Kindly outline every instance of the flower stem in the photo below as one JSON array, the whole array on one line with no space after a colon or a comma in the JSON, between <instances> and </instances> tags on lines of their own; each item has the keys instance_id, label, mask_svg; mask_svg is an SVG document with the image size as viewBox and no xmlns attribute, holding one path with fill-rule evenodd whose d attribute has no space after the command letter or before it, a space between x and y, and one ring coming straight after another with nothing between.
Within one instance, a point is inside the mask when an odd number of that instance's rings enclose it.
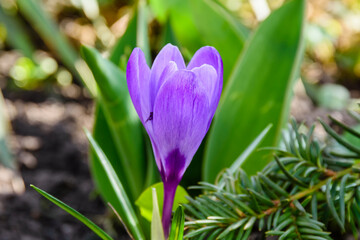
<instances>
[{"instance_id":1,"label":"flower stem","mask_svg":"<svg viewBox=\"0 0 360 240\"><path fill-rule=\"evenodd\" d=\"M164 182L164 200L162 218L162 222L164 231L165 239L167 239L169 234L172 212L172 210L175 194L178 184Z\"/></svg>"}]
</instances>

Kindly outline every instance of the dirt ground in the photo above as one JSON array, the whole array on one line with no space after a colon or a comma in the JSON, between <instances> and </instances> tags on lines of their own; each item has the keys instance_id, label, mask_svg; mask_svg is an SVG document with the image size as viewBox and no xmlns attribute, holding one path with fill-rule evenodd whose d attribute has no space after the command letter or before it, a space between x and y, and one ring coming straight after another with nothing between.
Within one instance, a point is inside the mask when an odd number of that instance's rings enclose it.
<instances>
[{"instance_id":1,"label":"dirt ground","mask_svg":"<svg viewBox=\"0 0 360 240\"><path fill-rule=\"evenodd\" d=\"M99 239L96 235L90 230L71 216L35 192L29 185L33 184L55 196L79 211L110 232L116 227L121 236L125 236L121 231L119 226L114 227L109 219L107 211L104 204L94 190L94 185L91 179L88 164L88 145L82 127L91 129L93 106L92 101L81 94L77 99L66 98L62 94L39 92L11 92L3 91L9 113L14 135L10 140L10 144L18 162L20 173L24 181L25 192L19 195L13 194L0 194L0 240L81 239ZM127 237L119 237L115 239L130 239Z\"/></svg>"}]
</instances>

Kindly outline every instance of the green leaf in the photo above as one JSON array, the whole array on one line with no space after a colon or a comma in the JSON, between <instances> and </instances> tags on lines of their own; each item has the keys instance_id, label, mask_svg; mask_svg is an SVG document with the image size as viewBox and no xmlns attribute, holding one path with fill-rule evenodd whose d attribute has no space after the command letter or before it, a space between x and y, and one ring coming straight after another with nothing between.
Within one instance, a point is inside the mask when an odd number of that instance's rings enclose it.
<instances>
[{"instance_id":1,"label":"green leaf","mask_svg":"<svg viewBox=\"0 0 360 240\"><path fill-rule=\"evenodd\" d=\"M89 132L85 128L85 132L88 139L92 148L100 161L102 167L107 174L103 177L107 177L110 183L109 188L116 193L116 202L109 202L117 211L130 233L135 239L140 240L145 239L140 225L137 217L129 199L124 189L122 184L117 175L111 163L96 142Z\"/></svg>"},{"instance_id":2,"label":"green leaf","mask_svg":"<svg viewBox=\"0 0 360 240\"><path fill-rule=\"evenodd\" d=\"M31 59L32 59L35 49L33 45L30 40L28 32L27 32L25 27L19 20L16 16L13 16L4 11L2 7L0 5L0 25L4 25L6 29L6 42L12 47L21 51L23 55Z\"/></svg>"},{"instance_id":3,"label":"green leaf","mask_svg":"<svg viewBox=\"0 0 360 240\"><path fill-rule=\"evenodd\" d=\"M112 132L109 127L102 108L99 102L97 102L95 112L95 120L93 130L93 135L98 144L102 150L111 162L114 169L121 182L126 182L125 174L125 170L121 164L120 157L116 148L115 142L113 139ZM93 178L105 202L116 202L117 198L115 192L108 188L110 183L103 168L101 167L101 163L94 151L91 151L91 155L90 168ZM127 193L131 192L129 184L125 184L124 188ZM117 209L120 206L113 206Z\"/></svg>"},{"instance_id":4,"label":"green leaf","mask_svg":"<svg viewBox=\"0 0 360 240\"><path fill-rule=\"evenodd\" d=\"M260 146L276 146L279 140L281 129L287 120L292 87L298 72L303 51L303 42L304 0L292 0L271 14L259 27L251 38L236 65L222 96L218 111L213 124L206 147L203 171L205 181L213 182L216 176L221 169L229 167L240 153L246 148L257 135L262 130L270 123L274 126L269 132ZM253 174L262 169L271 159L271 153L267 154L254 153L240 166L249 174Z\"/></svg>"},{"instance_id":5,"label":"green leaf","mask_svg":"<svg viewBox=\"0 0 360 240\"><path fill-rule=\"evenodd\" d=\"M148 65L151 65L151 57L149 41L148 32L148 9L145 0L139 0L138 2L137 27L137 46L142 49L144 53L146 61Z\"/></svg>"},{"instance_id":6,"label":"green leaf","mask_svg":"<svg viewBox=\"0 0 360 240\"><path fill-rule=\"evenodd\" d=\"M201 41L200 33L198 31L195 25L191 11L191 6L189 0L150 0L150 6L153 13L162 24L167 20L167 17L169 21L175 36L179 43L182 47L186 47L192 54L203 45Z\"/></svg>"},{"instance_id":7,"label":"green leaf","mask_svg":"<svg viewBox=\"0 0 360 240\"><path fill-rule=\"evenodd\" d=\"M240 55L249 32L238 20L215 1L211 0L197 0L195 1L190 1L191 11L195 25L200 34L204 46L205 45L210 45L216 48L222 57L224 69L224 86L226 86L230 74L234 67L236 61Z\"/></svg>"},{"instance_id":8,"label":"green leaf","mask_svg":"<svg viewBox=\"0 0 360 240\"><path fill-rule=\"evenodd\" d=\"M151 240L165 240L162 224L161 218L160 215L158 202L156 189L154 188L152 188L152 197L153 207L151 225Z\"/></svg>"},{"instance_id":9,"label":"green leaf","mask_svg":"<svg viewBox=\"0 0 360 240\"><path fill-rule=\"evenodd\" d=\"M350 142L346 140L335 132L332 128L323 121L320 118L319 121L327 133L337 141L337 142L345 147L351 151L357 154L360 154L360 148Z\"/></svg>"},{"instance_id":10,"label":"green leaf","mask_svg":"<svg viewBox=\"0 0 360 240\"><path fill-rule=\"evenodd\" d=\"M92 76L88 68L84 62L79 58L78 54L74 48L70 45L69 41L60 31L54 20L50 18L42 8L40 1L34 0L16 0L20 11L27 19L47 45L58 55L63 62L67 68L71 70L73 74L85 84L93 96L96 96L96 85Z\"/></svg>"},{"instance_id":11,"label":"green leaf","mask_svg":"<svg viewBox=\"0 0 360 240\"><path fill-rule=\"evenodd\" d=\"M199 48L204 45L210 45L215 47L219 52L222 57L224 64L224 83L226 83L238 57L242 50L249 31L233 16L215 1L207 0L198 0L194 1L188 0L172 0L168 1L162 0L151 0L150 5L154 13L161 22L165 22L167 15L169 15L172 28L176 37L181 45L185 47L193 54Z\"/></svg>"},{"instance_id":12,"label":"green leaf","mask_svg":"<svg viewBox=\"0 0 360 240\"><path fill-rule=\"evenodd\" d=\"M269 131L271 129L272 125L268 125L256 138L255 140L251 142L251 143L244 151L234 162L229 169L230 173L234 174L236 170L239 169L242 164L255 150L265 137Z\"/></svg>"},{"instance_id":13,"label":"green leaf","mask_svg":"<svg viewBox=\"0 0 360 240\"><path fill-rule=\"evenodd\" d=\"M125 70L127 62L127 60L130 55L132 51L136 46L136 42L137 20L137 15L138 14L134 13L129 23L125 32L121 38L117 41L115 45L111 51L111 56L110 54L109 60L115 64L115 65L120 66L122 70Z\"/></svg>"},{"instance_id":14,"label":"green leaf","mask_svg":"<svg viewBox=\"0 0 360 240\"><path fill-rule=\"evenodd\" d=\"M341 228L343 233L345 230L345 229L344 225L339 216L334 205L332 193L331 195L332 181L332 179L329 179L326 184L326 199L327 205L334 219L338 224Z\"/></svg>"},{"instance_id":15,"label":"green leaf","mask_svg":"<svg viewBox=\"0 0 360 240\"><path fill-rule=\"evenodd\" d=\"M49 194L33 185L29 185L43 196L56 205L61 208L80 221L84 224L102 239L107 240L111 240L114 238L112 238L105 232L103 230L90 220L80 213L64 203L58 199Z\"/></svg>"},{"instance_id":16,"label":"green leaf","mask_svg":"<svg viewBox=\"0 0 360 240\"><path fill-rule=\"evenodd\" d=\"M338 84L327 83L320 86L316 95L316 99L319 105L322 107L332 110L338 110L345 109L348 105L349 107L350 99L350 93L348 89L343 86Z\"/></svg>"},{"instance_id":17,"label":"green leaf","mask_svg":"<svg viewBox=\"0 0 360 240\"><path fill-rule=\"evenodd\" d=\"M171 229L170 233L169 240L181 240L183 239L184 227L185 216L184 212L184 208L181 206L177 207L175 214L172 220Z\"/></svg>"},{"instance_id":18,"label":"green leaf","mask_svg":"<svg viewBox=\"0 0 360 240\"><path fill-rule=\"evenodd\" d=\"M163 195L164 197L163 183L161 182L153 185L147 188L140 196L136 201L135 203L138 207L139 205L140 211L142 216L149 221L151 221L152 211L152 189L155 188L157 193L158 198L158 202L160 210L162 211L163 205ZM186 198L188 195L185 189L180 186L178 186L176 192L174 200L173 209L174 212L180 203L188 203L188 200Z\"/></svg>"},{"instance_id":19,"label":"green leaf","mask_svg":"<svg viewBox=\"0 0 360 240\"><path fill-rule=\"evenodd\" d=\"M128 92L125 74L112 63L104 58L94 49L87 47L82 47L81 51L85 60L91 69L99 86L100 94L99 101L101 105L115 145L119 159L111 159L111 161L119 161L125 175L126 182L129 186L131 199L136 199L140 194L144 184L145 166L144 146L143 141L139 118L138 117L132 103Z\"/></svg>"}]
</instances>

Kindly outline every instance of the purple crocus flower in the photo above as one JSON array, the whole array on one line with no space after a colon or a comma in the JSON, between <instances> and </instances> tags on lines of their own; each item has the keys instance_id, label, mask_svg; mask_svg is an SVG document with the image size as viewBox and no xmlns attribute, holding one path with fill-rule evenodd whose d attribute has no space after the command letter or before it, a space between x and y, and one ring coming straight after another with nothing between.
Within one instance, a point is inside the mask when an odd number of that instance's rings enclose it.
<instances>
[{"instance_id":1,"label":"purple crocus flower","mask_svg":"<svg viewBox=\"0 0 360 240\"><path fill-rule=\"evenodd\" d=\"M151 140L156 162L164 185L164 200L162 220L165 235L168 235L174 197L178 185L209 128L220 98L223 81L223 70L222 59L215 48L207 46L202 48L197 51L187 67L179 50L175 45L167 44L160 52L155 59L152 68L150 69L140 48L135 48L129 58L126 75L128 87L133 104Z\"/></svg>"}]
</instances>

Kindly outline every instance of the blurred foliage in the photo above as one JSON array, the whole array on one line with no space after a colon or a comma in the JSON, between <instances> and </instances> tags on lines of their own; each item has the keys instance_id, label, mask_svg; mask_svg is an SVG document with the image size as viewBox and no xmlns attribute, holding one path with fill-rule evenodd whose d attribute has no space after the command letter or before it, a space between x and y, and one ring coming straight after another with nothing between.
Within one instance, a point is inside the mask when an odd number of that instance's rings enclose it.
<instances>
[{"instance_id":1,"label":"blurred foliage","mask_svg":"<svg viewBox=\"0 0 360 240\"><path fill-rule=\"evenodd\" d=\"M10 129L10 127L9 120L5 111L5 104L1 90L0 92L0 164L1 164L6 167L15 169L15 165L16 165L11 151L8 147L8 136Z\"/></svg>"},{"instance_id":2,"label":"blurred foliage","mask_svg":"<svg viewBox=\"0 0 360 240\"><path fill-rule=\"evenodd\" d=\"M83 84L96 101L94 139L89 135L93 145L100 146L92 155L91 166L94 179L104 199L112 204L132 233L142 239L144 235L149 235L150 225L142 219L134 203L143 190L157 181L156 169L149 140L135 113L127 91L124 71L128 57L135 46L141 47L149 64L164 45L169 42L178 46L188 62L196 50L205 44L215 46L221 54L224 64L224 93L212 128L193 162L201 163L204 158L203 173L207 180L213 180L221 169L229 166L259 132L271 122L274 126L266 137L266 145L276 147L280 138L280 131L287 119L294 80L301 76L309 96L319 105L331 109L342 109L348 106L350 98L360 98L360 3L356 0L339 1L335 0L307 1L306 12L302 0L218 0L142 0L136 1L116 0L0 0L0 76L11 77L14 81L6 81L0 86L12 88L12 82L20 89L40 89L46 86L63 89L73 84ZM254 156L243 160L245 170L252 174L259 170L271 159L269 154L253 165ZM201 164L191 166L191 184L201 179ZM300 68L300 61L303 54L303 36L305 40L305 56ZM6 53L14 56L9 62ZM107 176L109 170L113 176Z\"/></svg>"},{"instance_id":3,"label":"blurred foliage","mask_svg":"<svg viewBox=\"0 0 360 240\"><path fill-rule=\"evenodd\" d=\"M152 12L149 19L150 24L149 33L151 49L156 52L161 46L161 40L174 43L181 43L184 52L190 55L203 44L213 45L218 48L222 56L228 54L232 55L234 60L225 56L225 77L230 70L227 61L235 61L237 56L231 53L237 51L233 48L241 48L242 44L228 44L211 42L222 36L218 27L227 23L221 19L238 18L242 24L231 23L233 29L222 34L230 34L228 39L239 39L232 34L239 32L240 43L246 38L248 30L244 26L253 30L268 14L282 5L286 0L243 0L239 1L233 0L206 1L204 6L202 1L156 0L149 1ZM360 57L360 3L356 0L337 1L333 0L320 0L318 1L309 1L307 5L306 50L305 60L302 69L302 73L305 79L312 84L335 83L340 83L351 90L351 96L359 97ZM40 27L29 19L22 5L27 5L34 1L8 0L0 0L0 49L7 51L13 49L18 49L24 57L29 58L33 63L28 60L22 60L10 70L3 73L13 78L18 87L29 89L39 88L44 84L46 79L63 87L72 83L73 78L68 74L58 74L64 72L63 64L78 79L78 71L72 70L73 66L60 56L69 52L61 48L60 55L59 51L49 51L44 42L51 50L52 38L56 40L63 37L45 36L40 37L33 31ZM121 41L115 41L123 36L134 36L130 34L124 34L130 21L134 15L133 2L124 0L69 0L63 1L53 0L47 1L35 0L40 3L44 11L59 27L60 33L66 37L73 46L77 49L81 44L95 47L103 51L107 51L119 45L135 41L126 37ZM60 67L52 71L44 71L36 66L41 65L41 60L33 56L39 50L55 60ZM211 21L214 9L220 8L216 5L223 5L230 13L223 11L211 24L207 22L202 23L202 18ZM134 45L129 45L122 61L122 66ZM123 54L116 54L110 58L118 64ZM161 26L172 26L170 32ZM208 23L212 28L207 27Z\"/></svg>"}]
</instances>

